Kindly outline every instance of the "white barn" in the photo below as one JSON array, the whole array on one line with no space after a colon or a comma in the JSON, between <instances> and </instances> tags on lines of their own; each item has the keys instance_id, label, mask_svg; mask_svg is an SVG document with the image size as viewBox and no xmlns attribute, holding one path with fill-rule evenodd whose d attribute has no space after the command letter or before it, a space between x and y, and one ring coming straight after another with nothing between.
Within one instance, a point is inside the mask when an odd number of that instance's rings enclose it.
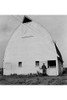
<instances>
[{"instance_id":1,"label":"white barn","mask_svg":"<svg viewBox=\"0 0 67 100\"><path fill-rule=\"evenodd\" d=\"M33 74L38 72L42 73L42 70L40 69L42 66L44 62L45 64L47 69L46 71L47 75L53 76L53 75L55 76L61 74L63 70L63 62L61 54L57 46L53 41L50 35L45 29L44 27L28 18L24 16L23 22L21 24L18 28L14 33L9 41L5 51L3 67L3 73L4 75L19 74L17 75L22 74L24 75L32 73Z\"/></svg>"}]
</instances>

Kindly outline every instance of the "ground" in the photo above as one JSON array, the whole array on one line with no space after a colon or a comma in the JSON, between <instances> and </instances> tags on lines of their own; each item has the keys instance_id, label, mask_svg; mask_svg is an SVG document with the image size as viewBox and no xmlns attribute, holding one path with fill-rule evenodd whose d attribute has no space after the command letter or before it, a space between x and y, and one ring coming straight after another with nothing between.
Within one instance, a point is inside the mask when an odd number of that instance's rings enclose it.
<instances>
[{"instance_id":1,"label":"ground","mask_svg":"<svg viewBox=\"0 0 67 100\"><path fill-rule=\"evenodd\" d=\"M67 75L57 76L53 76L49 77L51 76L36 75L29 75L23 76L25 75L18 75L20 76L16 75L6 76L1 76L0 74L0 85L67 85Z\"/></svg>"}]
</instances>

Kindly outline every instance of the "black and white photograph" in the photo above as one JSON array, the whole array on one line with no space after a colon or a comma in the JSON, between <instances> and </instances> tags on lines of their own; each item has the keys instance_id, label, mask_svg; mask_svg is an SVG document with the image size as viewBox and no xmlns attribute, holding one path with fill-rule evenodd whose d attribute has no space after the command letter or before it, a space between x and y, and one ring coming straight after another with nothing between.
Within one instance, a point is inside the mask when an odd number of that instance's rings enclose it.
<instances>
[{"instance_id":1,"label":"black and white photograph","mask_svg":"<svg viewBox=\"0 0 67 100\"><path fill-rule=\"evenodd\" d=\"M0 15L0 85L67 85L67 15Z\"/></svg>"},{"instance_id":2,"label":"black and white photograph","mask_svg":"<svg viewBox=\"0 0 67 100\"><path fill-rule=\"evenodd\" d=\"M67 99L66 94L67 96L67 1L65 0L0 0L0 100L65 100Z\"/></svg>"}]
</instances>

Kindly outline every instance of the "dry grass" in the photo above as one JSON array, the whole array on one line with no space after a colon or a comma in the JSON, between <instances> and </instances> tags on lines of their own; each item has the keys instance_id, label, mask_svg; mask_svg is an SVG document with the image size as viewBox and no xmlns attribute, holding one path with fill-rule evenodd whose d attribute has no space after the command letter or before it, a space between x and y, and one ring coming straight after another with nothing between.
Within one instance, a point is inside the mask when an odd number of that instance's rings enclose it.
<instances>
[{"instance_id":1,"label":"dry grass","mask_svg":"<svg viewBox=\"0 0 67 100\"><path fill-rule=\"evenodd\" d=\"M19 75L12 75L10 76L0 76L0 85L67 85L67 75L59 76L54 76L56 77L52 76L52 77L40 75L24 75L26 76L22 75L17 76Z\"/></svg>"}]
</instances>

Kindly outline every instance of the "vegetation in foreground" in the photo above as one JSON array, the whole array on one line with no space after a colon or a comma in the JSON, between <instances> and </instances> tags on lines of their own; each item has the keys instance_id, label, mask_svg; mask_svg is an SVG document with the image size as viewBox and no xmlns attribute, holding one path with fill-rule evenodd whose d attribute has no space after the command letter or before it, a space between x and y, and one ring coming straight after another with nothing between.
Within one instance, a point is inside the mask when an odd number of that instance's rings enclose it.
<instances>
[{"instance_id":1,"label":"vegetation in foreground","mask_svg":"<svg viewBox=\"0 0 67 100\"><path fill-rule=\"evenodd\" d=\"M0 74L0 85L67 85L67 75L66 74L61 76L44 76L40 74L41 75L35 75L37 74L31 75L19 75L13 74L15 75L5 76L1 76Z\"/></svg>"}]
</instances>

